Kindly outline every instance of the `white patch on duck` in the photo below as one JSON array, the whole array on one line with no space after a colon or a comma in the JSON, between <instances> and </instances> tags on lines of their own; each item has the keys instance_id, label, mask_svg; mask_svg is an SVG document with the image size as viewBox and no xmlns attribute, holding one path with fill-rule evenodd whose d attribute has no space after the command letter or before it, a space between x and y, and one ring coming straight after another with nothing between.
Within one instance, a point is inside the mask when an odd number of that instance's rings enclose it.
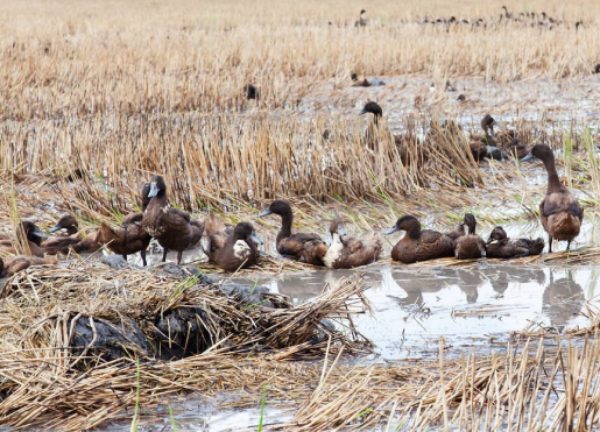
<instances>
[{"instance_id":1,"label":"white patch on duck","mask_svg":"<svg viewBox=\"0 0 600 432\"><path fill-rule=\"evenodd\" d=\"M245 259L250 255L251 251L251 249L247 242L243 240L237 240L233 247L234 252L234 256L239 259Z\"/></svg>"},{"instance_id":2,"label":"white patch on duck","mask_svg":"<svg viewBox=\"0 0 600 432\"><path fill-rule=\"evenodd\" d=\"M334 263L338 260L344 247L339 233L334 233L332 237L332 241L330 246L327 251L323 259L325 266L332 269Z\"/></svg>"},{"instance_id":3,"label":"white patch on duck","mask_svg":"<svg viewBox=\"0 0 600 432\"><path fill-rule=\"evenodd\" d=\"M170 208L170 204L165 205L162 209L162 211L165 215L166 214L168 213Z\"/></svg>"}]
</instances>

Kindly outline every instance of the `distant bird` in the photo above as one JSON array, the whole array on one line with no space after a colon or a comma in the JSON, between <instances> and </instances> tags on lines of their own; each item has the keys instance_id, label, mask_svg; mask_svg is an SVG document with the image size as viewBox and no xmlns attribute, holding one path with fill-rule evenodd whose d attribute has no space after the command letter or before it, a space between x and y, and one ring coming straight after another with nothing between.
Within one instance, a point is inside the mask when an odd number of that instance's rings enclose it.
<instances>
[{"instance_id":1,"label":"distant bird","mask_svg":"<svg viewBox=\"0 0 600 432\"><path fill-rule=\"evenodd\" d=\"M599 63L595 65L593 72L595 74L600 74L600 63Z\"/></svg>"},{"instance_id":2,"label":"distant bird","mask_svg":"<svg viewBox=\"0 0 600 432\"><path fill-rule=\"evenodd\" d=\"M539 159L543 162L548 175L548 185L546 195L539 207L540 215L542 224L549 237L549 252L552 252L552 243L553 239L560 241L567 241L567 250L569 250L572 240L579 235L584 213L584 209L581 206L578 201L562 183L559 178L555 165L555 159L551 148L544 144L537 144L532 149L530 155L522 159L524 161L534 157Z\"/></svg>"},{"instance_id":3,"label":"distant bird","mask_svg":"<svg viewBox=\"0 0 600 432\"><path fill-rule=\"evenodd\" d=\"M379 136L377 130L380 121L383 116L383 111L380 105L370 100L359 113L360 116L368 113L373 114L373 122L367 130L367 135L366 139L368 147L374 151L378 143ZM408 167L412 162L409 146L418 144L417 138L409 134L396 134L392 136L403 165ZM420 164L425 162L425 155L419 149L415 149L418 153L416 162Z\"/></svg>"},{"instance_id":4,"label":"distant bird","mask_svg":"<svg viewBox=\"0 0 600 432\"><path fill-rule=\"evenodd\" d=\"M500 7L504 10L504 15L506 19L509 19L513 17L512 13L509 13L509 12L506 6L504 6Z\"/></svg>"},{"instance_id":5,"label":"distant bird","mask_svg":"<svg viewBox=\"0 0 600 432\"><path fill-rule=\"evenodd\" d=\"M462 102L466 101L466 96L464 94L460 94L457 98L456 100L460 102Z\"/></svg>"},{"instance_id":6,"label":"distant bird","mask_svg":"<svg viewBox=\"0 0 600 432\"><path fill-rule=\"evenodd\" d=\"M257 87L252 84L248 84L244 86L243 93L247 100L256 100L260 99L260 91Z\"/></svg>"},{"instance_id":7,"label":"distant bird","mask_svg":"<svg viewBox=\"0 0 600 432\"><path fill-rule=\"evenodd\" d=\"M359 18L360 19L355 22L355 27L364 27L368 24L367 23L363 16L366 12L365 8L364 10L363 8L360 12Z\"/></svg>"}]
</instances>

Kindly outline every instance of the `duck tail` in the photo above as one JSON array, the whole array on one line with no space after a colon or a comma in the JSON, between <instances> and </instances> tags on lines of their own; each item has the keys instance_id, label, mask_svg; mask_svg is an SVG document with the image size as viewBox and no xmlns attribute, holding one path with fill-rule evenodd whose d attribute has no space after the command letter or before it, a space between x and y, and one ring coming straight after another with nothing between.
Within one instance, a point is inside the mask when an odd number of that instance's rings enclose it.
<instances>
[{"instance_id":1,"label":"duck tail","mask_svg":"<svg viewBox=\"0 0 600 432\"><path fill-rule=\"evenodd\" d=\"M226 227L225 223L218 218L214 213L211 213L209 217L205 220L204 227L204 235L208 237L212 237L215 233L226 231Z\"/></svg>"},{"instance_id":2,"label":"duck tail","mask_svg":"<svg viewBox=\"0 0 600 432\"><path fill-rule=\"evenodd\" d=\"M105 222L103 220L100 225L99 232L100 241L104 243L107 243L114 240L118 240L120 236L118 234L116 229L114 229L109 225Z\"/></svg>"}]
</instances>

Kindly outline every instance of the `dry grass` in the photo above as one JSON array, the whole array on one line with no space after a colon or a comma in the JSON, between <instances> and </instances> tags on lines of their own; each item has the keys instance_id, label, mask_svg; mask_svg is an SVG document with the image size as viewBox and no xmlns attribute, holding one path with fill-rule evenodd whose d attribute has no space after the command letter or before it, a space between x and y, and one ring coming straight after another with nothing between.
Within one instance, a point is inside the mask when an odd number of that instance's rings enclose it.
<instances>
[{"instance_id":1,"label":"dry grass","mask_svg":"<svg viewBox=\"0 0 600 432\"><path fill-rule=\"evenodd\" d=\"M534 218L544 188L530 179L542 171L521 167L516 161L475 163L462 142L438 136L410 149L411 155L428 155L425 166L403 166L386 122L376 133L377 147L366 147L364 130L370 119L354 115L362 96L342 99L331 113L328 105L307 113L305 102L326 87L332 96L350 86L349 76L418 76L441 85L449 78L470 77L505 83L516 80L585 80L600 59L598 2L527 2L527 10L544 11L568 22L553 29L510 24L477 29L415 24L422 16L468 18L498 16L498 3L471 0L422 2L292 1L214 2L182 0L157 4L141 0L101 2L62 0L20 2L9 0L0 5L0 172L0 227L12 232L19 218L35 218L43 227L51 226L59 213L69 209L90 225L136 210L138 186L156 172L167 177L171 202L188 210L225 212L229 223L250 218L264 230L275 231L277 218L253 220L256 210L274 197L293 200L298 227L314 229L339 211L359 230L388 225L400 214L410 212L449 228L470 208L485 225ZM216 288L158 273L132 269L116 271L75 259L65 268L34 268L19 274L3 289L0 320L0 424L17 429L81 430L130 415L137 401L151 409L178 394L197 390L208 396L228 391L238 395L232 406L256 406L263 383L268 383L270 403L282 402L296 410L292 423L269 428L289 431L362 430L387 423L387 430L494 430L523 431L588 429L598 418L598 313L588 310L591 326L548 345L554 329L531 328L519 336L521 341L494 355L445 361L442 345L438 363L408 362L393 365L345 363L343 353L361 353L368 345L352 325L351 315L369 307L362 296L360 280L346 280L309 303L295 307L276 295L266 297L270 304L249 304ZM588 218L600 200L600 171L594 139L583 123L553 130L520 119L513 124L527 144L543 140L561 150L558 163L569 186L582 190ZM203 325L202 344L208 351L170 362L160 358L172 348L171 338L155 342L159 319L191 311ZM116 360L94 343L73 349L75 329L90 328L95 339L101 325L129 329L134 323L153 344L149 347L130 337L112 347L125 356ZM430 138L436 124L452 116L436 105L414 103L419 115L385 113L391 124L400 118L403 131ZM598 247L519 260L523 265L599 262ZM305 267L265 256L258 269L271 274ZM259 101L245 101L241 90L249 81L261 87ZM353 28L358 10L368 7L369 26L359 30ZM426 265L473 265L448 259ZM523 3L509 1L506 6L518 14ZM327 317L338 321L337 331L322 322ZM585 22L577 32L572 24L581 18ZM81 168L84 178L68 181ZM538 346L523 340L542 337Z\"/></svg>"}]
</instances>

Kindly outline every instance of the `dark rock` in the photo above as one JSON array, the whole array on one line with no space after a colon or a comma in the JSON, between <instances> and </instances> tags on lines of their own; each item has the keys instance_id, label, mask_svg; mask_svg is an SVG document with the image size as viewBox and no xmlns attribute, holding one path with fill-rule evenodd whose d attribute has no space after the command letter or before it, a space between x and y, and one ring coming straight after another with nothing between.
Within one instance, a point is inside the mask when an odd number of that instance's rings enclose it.
<instances>
[{"instance_id":1,"label":"dark rock","mask_svg":"<svg viewBox=\"0 0 600 432\"><path fill-rule=\"evenodd\" d=\"M174 263L168 262L169 263L160 264L154 267L170 275L175 276L179 278L187 278L191 276L196 276L198 279L198 283L203 284L214 284L215 282L212 278L208 277L195 267L191 266L182 267Z\"/></svg>"},{"instance_id":2,"label":"dark rock","mask_svg":"<svg viewBox=\"0 0 600 432\"><path fill-rule=\"evenodd\" d=\"M273 303L268 299L269 289L264 286L259 286L243 285L231 283L218 285L218 288L229 296L235 298L242 303L248 306L257 306L274 307Z\"/></svg>"},{"instance_id":3,"label":"dark rock","mask_svg":"<svg viewBox=\"0 0 600 432\"><path fill-rule=\"evenodd\" d=\"M102 263L108 266L113 269L118 270L127 267L128 265L127 261L120 255L111 254L111 255L102 256L100 260Z\"/></svg>"},{"instance_id":4,"label":"dark rock","mask_svg":"<svg viewBox=\"0 0 600 432\"><path fill-rule=\"evenodd\" d=\"M135 320L126 318L122 320L120 324L115 324L102 319L96 319L83 316L78 318L75 324L73 335L70 342L70 345L76 355L86 354L85 356L95 357L99 356L103 361L112 361L136 353L141 357L146 357L151 355L150 346L139 326Z\"/></svg>"},{"instance_id":5,"label":"dark rock","mask_svg":"<svg viewBox=\"0 0 600 432\"><path fill-rule=\"evenodd\" d=\"M208 348L213 345L214 342L208 329L209 324L205 311L200 308L180 308L166 312L162 317L158 318L155 324L156 329L154 333L156 347L159 358L166 360L175 359L179 359L204 352Z\"/></svg>"}]
</instances>

